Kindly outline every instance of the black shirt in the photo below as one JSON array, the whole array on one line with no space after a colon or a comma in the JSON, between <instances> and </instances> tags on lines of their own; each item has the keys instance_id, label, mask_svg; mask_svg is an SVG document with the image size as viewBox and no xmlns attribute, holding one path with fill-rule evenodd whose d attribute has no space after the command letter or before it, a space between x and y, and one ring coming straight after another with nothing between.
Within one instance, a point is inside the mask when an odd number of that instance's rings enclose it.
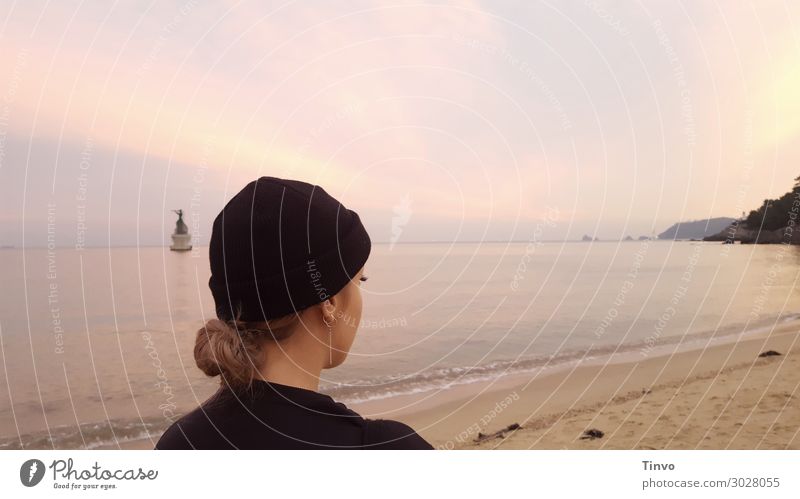
<instances>
[{"instance_id":1,"label":"black shirt","mask_svg":"<svg viewBox=\"0 0 800 499\"><path fill-rule=\"evenodd\" d=\"M366 419L329 396L311 390L258 380L254 382L253 390L246 395L238 394L223 386L199 407L179 419L166 430L154 449L432 449L432 446L407 425L396 421Z\"/></svg>"}]
</instances>

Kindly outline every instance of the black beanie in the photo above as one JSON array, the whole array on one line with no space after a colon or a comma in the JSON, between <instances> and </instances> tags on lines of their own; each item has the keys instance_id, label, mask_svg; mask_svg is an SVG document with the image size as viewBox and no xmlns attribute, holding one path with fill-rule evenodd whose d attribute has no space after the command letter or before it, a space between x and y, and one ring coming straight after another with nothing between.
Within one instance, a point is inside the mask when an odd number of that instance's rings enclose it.
<instances>
[{"instance_id":1,"label":"black beanie","mask_svg":"<svg viewBox=\"0 0 800 499\"><path fill-rule=\"evenodd\" d=\"M370 253L371 241L357 213L346 208L320 187L308 183L265 176L249 183L227 203L214 221L209 248L211 275L209 282L219 320L229 320L238 316L243 321L262 321L285 316L326 300L340 291L363 267Z\"/></svg>"}]
</instances>

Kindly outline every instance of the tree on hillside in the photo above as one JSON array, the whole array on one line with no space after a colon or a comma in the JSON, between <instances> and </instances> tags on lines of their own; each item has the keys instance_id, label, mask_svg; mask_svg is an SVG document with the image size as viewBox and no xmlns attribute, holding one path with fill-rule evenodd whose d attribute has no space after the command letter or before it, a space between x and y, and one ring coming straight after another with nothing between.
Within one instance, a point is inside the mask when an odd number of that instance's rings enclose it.
<instances>
[{"instance_id":1,"label":"tree on hillside","mask_svg":"<svg viewBox=\"0 0 800 499\"><path fill-rule=\"evenodd\" d=\"M765 199L762 205L757 209L750 212L745 221L745 225L750 229L755 230L761 229L770 231L779 229L788 225L789 218L794 200L796 195L800 194L800 175L794 179L795 181L793 189L777 199Z\"/></svg>"}]
</instances>

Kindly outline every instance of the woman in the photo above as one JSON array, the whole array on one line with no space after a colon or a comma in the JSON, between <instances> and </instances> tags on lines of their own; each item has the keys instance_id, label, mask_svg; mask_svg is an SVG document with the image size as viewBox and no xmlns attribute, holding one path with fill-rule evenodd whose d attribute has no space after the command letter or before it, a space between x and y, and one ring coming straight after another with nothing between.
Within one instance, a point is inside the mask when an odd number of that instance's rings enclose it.
<instances>
[{"instance_id":1,"label":"woman","mask_svg":"<svg viewBox=\"0 0 800 499\"><path fill-rule=\"evenodd\" d=\"M230 200L214 221L209 249L211 272L209 283L216 306L217 319L210 320L197 333L194 354L197 365L208 376L220 376L220 388L206 402L171 425L156 444L156 449L428 449L433 448L407 425L395 421L366 419L318 391L321 370L339 366L346 358L355 336L362 309L360 282L367 280L363 270L372 245L358 215L344 207L320 187L297 181L264 177L252 182Z\"/></svg>"}]
</instances>

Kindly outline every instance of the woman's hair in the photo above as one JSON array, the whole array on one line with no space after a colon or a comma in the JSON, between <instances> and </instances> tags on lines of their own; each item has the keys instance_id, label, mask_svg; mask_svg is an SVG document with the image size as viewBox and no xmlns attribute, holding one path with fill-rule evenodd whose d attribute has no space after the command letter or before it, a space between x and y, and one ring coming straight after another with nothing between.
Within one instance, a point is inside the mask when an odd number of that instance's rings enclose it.
<instances>
[{"instance_id":1,"label":"woman's hair","mask_svg":"<svg viewBox=\"0 0 800 499\"><path fill-rule=\"evenodd\" d=\"M263 322L247 322L236 319L227 321L212 319L197 331L194 354L197 366L208 376L220 376L220 383L238 391L251 387L253 380L259 376L258 372L262 362L262 347L266 341L280 341L291 336L299 322L299 317L296 312L282 317Z\"/></svg>"}]
</instances>

